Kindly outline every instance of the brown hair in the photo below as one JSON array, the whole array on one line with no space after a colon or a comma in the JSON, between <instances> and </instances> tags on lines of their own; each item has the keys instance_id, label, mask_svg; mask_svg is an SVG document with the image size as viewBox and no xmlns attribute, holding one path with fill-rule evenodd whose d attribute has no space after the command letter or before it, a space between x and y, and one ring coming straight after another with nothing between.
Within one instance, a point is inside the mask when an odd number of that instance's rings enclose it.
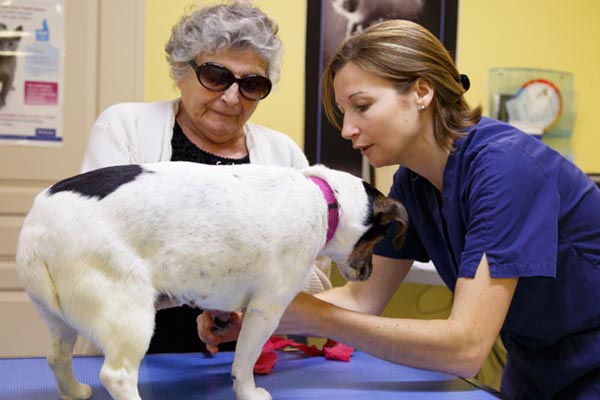
<instances>
[{"instance_id":1,"label":"brown hair","mask_svg":"<svg viewBox=\"0 0 600 400\"><path fill-rule=\"evenodd\" d=\"M363 31L348 38L334 55L322 74L322 84L323 106L327 117L332 124L341 129L336 119L337 109L334 98L333 81L336 73L345 65L350 62L365 70L393 83L401 94L409 90L419 77L433 85L435 95L431 104L433 111L435 139L441 147L451 149L453 140L462 136L468 128L478 123L481 117L481 106L471 110L463 96L466 90L461 83L461 76L448 52L435 36L419 24L405 20L391 20L374 25Z\"/></svg>"}]
</instances>

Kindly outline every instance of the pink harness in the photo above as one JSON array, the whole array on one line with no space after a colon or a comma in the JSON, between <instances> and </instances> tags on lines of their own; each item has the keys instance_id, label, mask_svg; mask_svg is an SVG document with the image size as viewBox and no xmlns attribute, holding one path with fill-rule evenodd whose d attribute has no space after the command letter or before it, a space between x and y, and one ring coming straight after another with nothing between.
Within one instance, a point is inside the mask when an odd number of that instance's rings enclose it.
<instances>
[{"instance_id":1,"label":"pink harness","mask_svg":"<svg viewBox=\"0 0 600 400\"><path fill-rule=\"evenodd\" d=\"M331 240L335 233L339 223L338 204L332 189L326 181L318 177L310 176L309 178L320 188L327 202L328 206L328 228L327 232L326 243L327 243Z\"/></svg>"}]
</instances>

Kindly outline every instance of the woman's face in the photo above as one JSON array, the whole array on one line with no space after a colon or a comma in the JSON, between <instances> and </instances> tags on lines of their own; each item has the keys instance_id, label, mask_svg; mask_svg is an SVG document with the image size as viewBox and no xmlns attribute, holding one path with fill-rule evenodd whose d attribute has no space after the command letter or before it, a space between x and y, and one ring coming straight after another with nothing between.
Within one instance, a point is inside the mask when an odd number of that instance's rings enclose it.
<instances>
[{"instance_id":1,"label":"woman's face","mask_svg":"<svg viewBox=\"0 0 600 400\"><path fill-rule=\"evenodd\" d=\"M417 90L412 88L405 93L399 93L392 83L364 70L352 63L347 63L336 74L333 83L336 103L343 115L342 137L352 141L354 147L367 157L371 165L378 167L387 165L402 164L411 157L423 129L422 119L418 107L422 102L418 95Z\"/></svg>"},{"instance_id":2,"label":"woman's face","mask_svg":"<svg viewBox=\"0 0 600 400\"><path fill-rule=\"evenodd\" d=\"M244 125L253 113L259 102L246 99L240 95L237 83L232 84L228 89L222 92L210 91L201 85L193 68L189 68L187 75L176 82L180 91L183 108L189 117L197 134L201 134L207 139L215 143L225 143L242 135ZM267 62L253 50L234 50L228 49L215 54L209 53L201 53L195 60L198 65L208 62L214 62L227 68L238 78L251 74L258 74L266 76Z\"/></svg>"}]
</instances>

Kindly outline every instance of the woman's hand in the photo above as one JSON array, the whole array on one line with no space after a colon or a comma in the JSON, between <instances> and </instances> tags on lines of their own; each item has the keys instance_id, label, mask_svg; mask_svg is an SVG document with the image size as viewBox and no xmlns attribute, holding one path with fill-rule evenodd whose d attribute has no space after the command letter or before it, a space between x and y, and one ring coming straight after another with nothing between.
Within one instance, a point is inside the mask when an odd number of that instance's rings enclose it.
<instances>
[{"instance_id":1,"label":"woman's hand","mask_svg":"<svg viewBox=\"0 0 600 400\"><path fill-rule=\"evenodd\" d=\"M217 353L219 344L237 340L241 329L242 319L242 313L239 312L227 314L211 311L205 311L197 317L197 328L199 337L206 345L207 350L213 354ZM228 325L224 328L220 328L215 322L215 318L225 320L227 319L221 317L226 314L229 318Z\"/></svg>"},{"instance_id":2,"label":"woman's hand","mask_svg":"<svg viewBox=\"0 0 600 400\"><path fill-rule=\"evenodd\" d=\"M197 317L197 328L199 337L206 345L207 350L213 354L217 353L219 344L237 340L240 332L243 318L243 314L239 312L229 314L213 311L205 311ZM307 335L311 333L309 328L311 320L319 314L319 310L321 305L326 303L309 294L301 292L296 297L290 305L281 320L275 334L292 334ZM222 320L229 318L229 323L226 328L221 328L215 322L215 318Z\"/></svg>"}]
</instances>

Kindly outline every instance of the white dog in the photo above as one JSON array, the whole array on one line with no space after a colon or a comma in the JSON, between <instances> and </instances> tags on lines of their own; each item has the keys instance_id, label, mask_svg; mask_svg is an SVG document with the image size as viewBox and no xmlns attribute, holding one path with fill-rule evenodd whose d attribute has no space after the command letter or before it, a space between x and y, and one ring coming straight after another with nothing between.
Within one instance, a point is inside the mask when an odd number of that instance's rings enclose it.
<instances>
[{"instance_id":1,"label":"white dog","mask_svg":"<svg viewBox=\"0 0 600 400\"><path fill-rule=\"evenodd\" d=\"M88 399L92 388L78 382L72 371L72 350L78 331L96 344L106 356L99 378L114 399L140 399L137 387L138 369L153 334L156 301L165 296L182 303L193 303L204 309L227 311L246 310L232 368L233 386L238 399L271 399L268 392L254 385L253 368L263 345L277 327L280 317L302 287L318 254L331 257L347 280L364 280L370 276L372 247L383 235L388 224L399 220L398 238L402 240L407 224L406 210L400 203L386 198L374 188L349 174L317 166L301 171L290 168L249 165L239 166L211 166L182 162L118 166L96 170L61 181L38 195L21 231L17 255L18 272L24 287L49 327L52 342L48 357L62 399Z\"/></svg>"}]
</instances>

